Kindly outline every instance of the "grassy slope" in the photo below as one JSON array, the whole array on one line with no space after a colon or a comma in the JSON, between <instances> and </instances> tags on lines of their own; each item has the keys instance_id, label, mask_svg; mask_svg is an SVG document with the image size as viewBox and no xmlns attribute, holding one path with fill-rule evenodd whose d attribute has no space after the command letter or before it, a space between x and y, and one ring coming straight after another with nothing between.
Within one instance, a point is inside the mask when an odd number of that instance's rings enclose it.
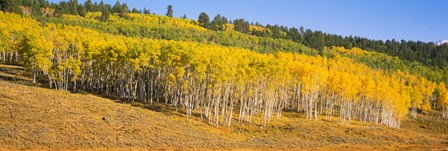
<instances>
[{"instance_id":1,"label":"grassy slope","mask_svg":"<svg viewBox=\"0 0 448 151\"><path fill-rule=\"evenodd\" d=\"M341 125L336 121L306 120L299 114L286 112L281 120L273 120L266 128L262 128L255 124L236 124L230 129L215 128L202 121L197 117L187 117L180 111L159 105L143 106L136 104L124 104L89 94L77 93L77 94L31 86L31 79L26 77L20 67L14 66L0 65L0 149L132 149L165 149L169 148L176 149L265 149L269 150L310 148L327 149L387 149L417 147L421 149L433 148L448 148L448 125L447 121L431 120L426 116L416 121L405 120L402 129L397 129L360 122L354 122L350 125Z\"/></svg>"}]
</instances>

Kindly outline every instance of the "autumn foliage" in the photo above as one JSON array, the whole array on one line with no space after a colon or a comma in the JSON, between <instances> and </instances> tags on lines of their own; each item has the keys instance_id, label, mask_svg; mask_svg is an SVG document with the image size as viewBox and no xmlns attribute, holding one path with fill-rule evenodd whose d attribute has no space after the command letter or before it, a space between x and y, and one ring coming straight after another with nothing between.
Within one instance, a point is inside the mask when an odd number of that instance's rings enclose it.
<instances>
[{"instance_id":1,"label":"autumn foliage","mask_svg":"<svg viewBox=\"0 0 448 151\"><path fill-rule=\"evenodd\" d=\"M261 118L265 125L272 119L280 119L283 111L288 110L304 113L307 119L333 118L338 117L341 123L349 124L351 120L365 121L399 128L401 119L412 109L412 114L418 110L425 112L435 109L435 105L444 111L445 117L448 109L448 97L445 84L437 84L422 77L399 71L386 71L374 69L337 54L330 58L318 56L312 56L278 51L274 53L263 54L242 48L192 42L152 39L114 35L76 26L48 23L44 25L31 18L13 14L0 12L0 58L2 62L22 63L37 81L47 82L50 88L75 91L80 89L126 100L134 100L148 103L159 102L185 109L188 116L196 113L216 126L230 127L232 122L251 122L255 118ZM157 20L150 16L128 14L129 18L135 20L148 20L159 23L174 24L180 28L194 28L198 30L207 30L197 26L184 23L189 21L162 17ZM342 47L332 47L333 51L363 51L356 48L348 50ZM100 15L93 13L86 16L94 19ZM118 19L111 15L111 20Z\"/></svg>"}]
</instances>

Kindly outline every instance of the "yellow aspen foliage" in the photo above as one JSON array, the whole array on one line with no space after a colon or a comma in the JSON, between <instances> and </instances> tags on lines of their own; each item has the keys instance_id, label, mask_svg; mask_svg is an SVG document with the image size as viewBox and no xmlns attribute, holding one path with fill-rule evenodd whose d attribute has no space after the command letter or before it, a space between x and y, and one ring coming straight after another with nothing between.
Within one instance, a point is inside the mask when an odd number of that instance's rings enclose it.
<instances>
[{"instance_id":1,"label":"yellow aspen foliage","mask_svg":"<svg viewBox=\"0 0 448 151\"><path fill-rule=\"evenodd\" d=\"M76 89L77 85L86 90L123 99L138 100L146 103L163 102L169 105L185 108L187 116L197 112L210 123L229 127L233 119L232 115L237 115L240 122L252 122L254 118L262 118L265 126L275 114L279 120L282 111L286 109L304 113L308 119L331 118L338 114L341 123L350 123L351 119L399 127L401 119L408 113L409 108L426 112L430 111L435 89L437 86L437 101L440 108L448 109L446 86L442 83L438 85L424 78L413 75L406 71L382 71L357 62L345 56L350 55L371 55L357 47L349 50L342 47L327 48L329 52L337 52L331 58L284 52L262 54L243 48L184 41L162 40L114 35L76 26L63 26L59 24L49 24L42 26L35 20L17 15L0 13L0 19L5 21L0 23L0 52L8 49L9 53L20 53L20 60L27 69L48 82L50 86L59 89ZM129 14L129 20L112 16L110 20L124 25L132 20L141 25L152 27L167 25L179 28L186 28L204 32L209 32L190 20L182 20L152 15ZM96 19L101 13L87 13L86 18L64 15L63 18L74 20ZM226 36L237 39L239 35L229 31ZM260 39L246 38L247 43L260 41ZM258 27L250 27L254 30L266 30ZM232 29L231 25L226 25L226 30ZM21 49L10 49L15 47Z\"/></svg>"},{"instance_id":2,"label":"yellow aspen foliage","mask_svg":"<svg viewBox=\"0 0 448 151\"><path fill-rule=\"evenodd\" d=\"M444 118L448 118L448 93L447 88L444 82L441 82L438 86L438 92L437 103L439 107L442 111L442 114Z\"/></svg>"},{"instance_id":3,"label":"yellow aspen foliage","mask_svg":"<svg viewBox=\"0 0 448 151\"><path fill-rule=\"evenodd\" d=\"M437 101L439 105L439 106L443 107L448 106L448 92L446 86L444 82L441 82L438 87L438 94L439 92L438 96Z\"/></svg>"}]
</instances>

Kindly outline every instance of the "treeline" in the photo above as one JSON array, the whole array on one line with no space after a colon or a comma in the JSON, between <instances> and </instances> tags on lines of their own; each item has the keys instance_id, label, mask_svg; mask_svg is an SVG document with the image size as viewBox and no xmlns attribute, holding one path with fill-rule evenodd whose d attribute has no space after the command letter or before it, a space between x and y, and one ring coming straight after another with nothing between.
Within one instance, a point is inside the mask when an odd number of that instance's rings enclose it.
<instances>
[{"instance_id":1,"label":"treeline","mask_svg":"<svg viewBox=\"0 0 448 151\"><path fill-rule=\"evenodd\" d=\"M84 17L69 15L64 15L60 17L42 17L36 18L41 22L78 26L96 30L104 33L108 33L116 35L122 35L134 37L139 37L171 40L196 42L210 44L217 44L225 46L230 46L246 48L263 53L272 53L278 51L301 53L312 55L318 54L316 51L308 48L299 43L284 39L275 39L267 37L261 37L245 34L239 32L233 31L217 32L200 27L196 21L184 19L173 18L165 16L134 14L130 14L128 19L121 18L116 15L111 15L108 22L102 22L98 21L102 14L101 12L95 12L93 13L89 13Z\"/></svg>"},{"instance_id":2,"label":"treeline","mask_svg":"<svg viewBox=\"0 0 448 151\"><path fill-rule=\"evenodd\" d=\"M199 28L196 21L184 19L178 19L172 18L173 14L173 8L170 4L167 8L167 17L151 15L149 9L138 10L134 8L130 12L126 3L121 4L118 0L113 6L102 1L94 3L90 0L85 1L83 4L79 4L77 0L61 1L58 4L50 3L46 0L19 0L17 1L3 1L1 6L8 6L19 9L20 13L15 12L13 13L22 14L24 10L33 6L38 7L34 10L41 10L41 14L46 10L50 10L50 13L44 13L48 15L26 13L38 19L43 24L47 23L66 24L91 28L103 32L128 36L162 39L173 40L184 40L198 42L203 42L228 46L233 46L246 48L265 53L272 53L280 50L284 51L301 53L314 54L313 50L304 47L302 44L280 39L276 40L269 38L250 36L243 34L232 32L217 33L205 31ZM233 25L227 24L226 17L215 17L213 24L217 28L231 30L235 29ZM226 23L225 28L215 25L217 18L221 18L220 25ZM102 22L97 22L87 19L94 19ZM12 12L5 8L4 12ZM114 18L116 13L120 18Z\"/></svg>"},{"instance_id":3,"label":"treeline","mask_svg":"<svg viewBox=\"0 0 448 151\"><path fill-rule=\"evenodd\" d=\"M385 41L379 40L373 40L356 36L349 36L345 37L338 35L325 33L321 31L313 31L310 29L306 29L302 27L299 28L275 25L269 25L264 26L258 23L250 23L242 19L237 19L232 22L219 14L215 16L213 20L204 12L201 12L198 18L200 25L206 28L217 31L222 31L227 30L227 24L233 24L235 30L244 33L264 37L268 37L292 40L318 50L320 55L324 55L324 47L338 46L342 46L349 49L356 47L366 50L379 52L398 57L404 60L420 62L427 66L435 66L445 70L447 70L448 64L448 45L438 46L431 42L427 43L419 41L415 42L402 40L398 41L394 39Z\"/></svg>"},{"instance_id":4,"label":"treeline","mask_svg":"<svg viewBox=\"0 0 448 151\"><path fill-rule=\"evenodd\" d=\"M225 30L225 28L219 28L229 23L233 23L235 30L244 33L264 37L268 37L286 39L292 40L318 50L320 55L324 55L324 47L341 46L350 49L354 47L358 47L365 50L379 52L398 57L404 60L420 62L427 66L434 66L442 69L447 70L448 66L448 45L444 45L438 46L431 42L427 43L419 41L406 41L404 40L398 41L394 39L385 41L381 40L373 40L356 36L348 36L344 37L339 35L331 34L320 31L313 31L310 29L306 29L302 27L299 28L275 25L269 25L264 26L258 23L250 23L241 18L233 21L229 21L224 17L220 15L215 16L214 20L210 21L208 15L204 12L199 15L198 21L202 26L212 30ZM259 30L255 30L257 26Z\"/></svg>"},{"instance_id":5,"label":"treeline","mask_svg":"<svg viewBox=\"0 0 448 151\"><path fill-rule=\"evenodd\" d=\"M404 40L398 41L394 39L385 41L381 40L373 40L356 36L351 36L343 37L339 35L325 33L320 31L313 31L309 29L304 30L302 27L298 29L294 28L288 28L284 26L276 26L278 25L271 26L269 25L265 27L271 30L271 37L278 38L276 37L290 39L321 51L324 46L330 47L333 46L343 46L348 49L355 47L370 51L374 51L387 54L391 56L396 56L403 60L414 61L419 62L427 66L432 66L447 70L448 64L448 45L444 45L438 46L431 42L427 43L419 41L406 41ZM259 36L270 35L268 34L263 34ZM280 34L283 32L287 34Z\"/></svg>"},{"instance_id":6,"label":"treeline","mask_svg":"<svg viewBox=\"0 0 448 151\"><path fill-rule=\"evenodd\" d=\"M348 123L352 120L357 120L399 127L401 119L412 109L411 115L415 115L417 111L425 113L433 109L441 109L446 117L448 109L448 98L444 82L438 84L408 73L399 71L391 73L373 69L336 54L331 58L281 52L263 54L241 48L185 42L161 40L113 35L75 26L60 25L49 23L43 26L35 20L14 14L0 12L0 37L0 59L4 62L15 62L23 64L27 70L34 75L36 81L45 82L52 88L77 91L79 89L122 99L149 103L158 102L184 109L187 115L197 114L215 126L231 127L233 121L252 122L256 119L261 119L265 126L273 118L280 119L284 110L295 111L305 114L307 119L332 118L336 115L341 123ZM351 51L341 47L334 47L335 51Z\"/></svg>"},{"instance_id":7,"label":"treeline","mask_svg":"<svg viewBox=\"0 0 448 151\"><path fill-rule=\"evenodd\" d=\"M345 37L338 35L325 33L320 31L314 31L301 27L299 28L275 25L269 25L264 26L258 23L250 23L243 19L229 20L225 17L218 14L212 20L205 12L199 13L198 21L200 25L208 29L219 31L229 30L229 29L252 35L263 37L268 37L280 39L286 39L303 44L314 49L318 50L320 55L324 55L324 47L339 46L343 46L348 49L354 47L358 47L365 50L385 53L392 56L396 56L403 60L414 61L419 62L427 66L437 67L444 70L448 70L448 45L436 46L433 42L428 43L417 41L418 42L404 40L398 41L393 39L384 41L382 40L373 40L356 36L349 36ZM113 5L107 4L102 1L98 3L87 0L84 4L79 4L77 0L62 1L58 4L50 3L46 0L0 0L0 8L5 12L12 12L22 14L25 12L36 16L59 16L63 14L67 14L84 16L89 12L102 12L102 16L98 19L104 21L108 21L111 13L118 13L120 17L127 18L129 13L137 13L150 14L149 9L138 10L134 8L130 10L126 3L121 4L119 0ZM167 16L173 17L173 8L170 4L167 9Z\"/></svg>"},{"instance_id":8,"label":"treeline","mask_svg":"<svg viewBox=\"0 0 448 151\"><path fill-rule=\"evenodd\" d=\"M131 10L125 2L121 4L119 0L113 5L107 4L102 1L98 2L92 2L91 0L87 0L82 4L77 2L79 0L60 1L59 3L50 3L46 0L0 0L0 9L4 12L11 12L19 14L23 14L37 16L60 16L66 14L84 16L89 12L101 12L105 15L102 16L102 21L106 21L111 13L117 13L120 17L127 18L128 13L136 13L151 14L150 10L145 8L142 10L135 9L135 8Z\"/></svg>"}]
</instances>

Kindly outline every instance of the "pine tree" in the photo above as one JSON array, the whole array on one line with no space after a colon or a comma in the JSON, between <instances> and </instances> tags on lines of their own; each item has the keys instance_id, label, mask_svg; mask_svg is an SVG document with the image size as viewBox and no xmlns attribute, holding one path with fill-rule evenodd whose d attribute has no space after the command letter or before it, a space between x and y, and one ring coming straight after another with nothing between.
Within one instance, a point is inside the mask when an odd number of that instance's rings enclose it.
<instances>
[{"instance_id":1,"label":"pine tree","mask_svg":"<svg viewBox=\"0 0 448 151\"><path fill-rule=\"evenodd\" d=\"M106 8L109 12L110 13L112 9L112 6L109 4L105 4L104 8Z\"/></svg>"},{"instance_id":2,"label":"pine tree","mask_svg":"<svg viewBox=\"0 0 448 151\"><path fill-rule=\"evenodd\" d=\"M224 29L225 24L229 23L228 22L227 18L224 18L226 17L219 15L221 14L219 14L215 16L213 22L212 20L210 29L217 31L224 31L225 27Z\"/></svg>"},{"instance_id":3,"label":"pine tree","mask_svg":"<svg viewBox=\"0 0 448 151\"><path fill-rule=\"evenodd\" d=\"M125 19L129 18L128 12L129 14L129 8L126 3L122 3L124 4L122 5L120 11L119 9L120 13L119 11L119 16L122 18L127 18Z\"/></svg>"},{"instance_id":4,"label":"pine tree","mask_svg":"<svg viewBox=\"0 0 448 151\"><path fill-rule=\"evenodd\" d=\"M34 1L32 8L32 13L31 14L35 16L42 16L41 6L39 3L40 2Z\"/></svg>"},{"instance_id":5,"label":"pine tree","mask_svg":"<svg viewBox=\"0 0 448 151\"><path fill-rule=\"evenodd\" d=\"M168 5L167 10L166 16L171 17L173 17L173 9L172 5Z\"/></svg>"},{"instance_id":6,"label":"pine tree","mask_svg":"<svg viewBox=\"0 0 448 151\"><path fill-rule=\"evenodd\" d=\"M142 14L142 11L135 8L133 8L131 12L133 13Z\"/></svg>"},{"instance_id":7,"label":"pine tree","mask_svg":"<svg viewBox=\"0 0 448 151\"><path fill-rule=\"evenodd\" d=\"M234 27L236 31L238 31L244 33L249 33L250 29L250 25L249 22L248 22L243 19L236 19L235 21L234 19L234 23L233 21L235 27Z\"/></svg>"},{"instance_id":8,"label":"pine tree","mask_svg":"<svg viewBox=\"0 0 448 151\"><path fill-rule=\"evenodd\" d=\"M117 0L114 6L113 7L111 12L114 13L121 13L122 11L122 6L119 0Z\"/></svg>"},{"instance_id":9,"label":"pine tree","mask_svg":"<svg viewBox=\"0 0 448 151\"><path fill-rule=\"evenodd\" d=\"M145 8L143 10L143 14L151 14L150 10Z\"/></svg>"},{"instance_id":10,"label":"pine tree","mask_svg":"<svg viewBox=\"0 0 448 151\"><path fill-rule=\"evenodd\" d=\"M70 0L69 3L69 13L73 15L79 15L78 8L78 0Z\"/></svg>"},{"instance_id":11,"label":"pine tree","mask_svg":"<svg viewBox=\"0 0 448 151\"><path fill-rule=\"evenodd\" d=\"M30 7L31 8L33 6L34 2L33 0L21 0L23 1L18 1L17 5L18 3L19 7L21 5L26 7Z\"/></svg>"},{"instance_id":12,"label":"pine tree","mask_svg":"<svg viewBox=\"0 0 448 151\"><path fill-rule=\"evenodd\" d=\"M201 12L198 18L199 25L206 28L209 28L210 23L210 19L208 15L204 12Z\"/></svg>"},{"instance_id":13,"label":"pine tree","mask_svg":"<svg viewBox=\"0 0 448 151\"><path fill-rule=\"evenodd\" d=\"M58 6L57 7L55 11L55 14L60 15L69 13L68 12L68 7L67 2L63 1L60 1Z\"/></svg>"},{"instance_id":14,"label":"pine tree","mask_svg":"<svg viewBox=\"0 0 448 151\"><path fill-rule=\"evenodd\" d=\"M45 8L49 7L49 2L46 0L39 0L39 3L41 8Z\"/></svg>"},{"instance_id":15,"label":"pine tree","mask_svg":"<svg viewBox=\"0 0 448 151\"><path fill-rule=\"evenodd\" d=\"M19 7L18 1L14 0L0 0L0 4L2 8L2 11L5 12L10 12L19 14L23 14L22 10Z\"/></svg>"},{"instance_id":16,"label":"pine tree","mask_svg":"<svg viewBox=\"0 0 448 151\"><path fill-rule=\"evenodd\" d=\"M85 11L87 12L91 12L95 11L94 6L91 0L88 0L84 2Z\"/></svg>"},{"instance_id":17,"label":"pine tree","mask_svg":"<svg viewBox=\"0 0 448 151\"><path fill-rule=\"evenodd\" d=\"M98 10L100 11L104 11L105 8L106 10L105 2L104 4L103 0L101 0L98 6Z\"/></svg>"},{"instance_id":18,"label":"pine tree","mask_svg":"<svg viewBox=\"0 0 448 151\"><path fill-rule=\"evenodd\" d=\"M80 16L85 17L86 13L87 13L84 6L81 4L79 4L78 7L78 12Z\"/></svg>"},{"instance_id":19,"label":"pine tree","mask_svg":"<svg viewBox=\"0 0 448 151\"><path fill-rule=\"evenodd\" d=\"M108 21L110 17L110 13L108 9L106 8L105 7L102 11L102 15L101 15L99 20L103 22L107 22Z\"/></svg>"}]
</instances>

